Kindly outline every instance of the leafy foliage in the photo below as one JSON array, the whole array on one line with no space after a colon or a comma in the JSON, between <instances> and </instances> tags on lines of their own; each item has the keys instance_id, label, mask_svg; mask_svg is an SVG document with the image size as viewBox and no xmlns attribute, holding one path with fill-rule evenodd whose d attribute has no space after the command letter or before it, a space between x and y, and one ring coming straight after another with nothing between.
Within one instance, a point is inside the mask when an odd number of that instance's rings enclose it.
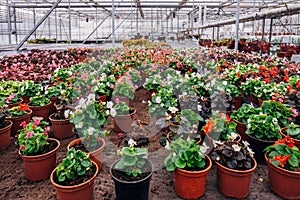
<instances>
[{"instance_id":1,"label":"leafy foliage","mask_svg":"<svg viewBox=\"0 0 300 200\"><path fill-rule=\"evenodd\" d=\"M46 105L50 103L50 99L49 99L44 95L37 95L39 96L34 96L30 98L29 106L30 105L31 106L42 106Z\"/></svg>"}]
</instances>

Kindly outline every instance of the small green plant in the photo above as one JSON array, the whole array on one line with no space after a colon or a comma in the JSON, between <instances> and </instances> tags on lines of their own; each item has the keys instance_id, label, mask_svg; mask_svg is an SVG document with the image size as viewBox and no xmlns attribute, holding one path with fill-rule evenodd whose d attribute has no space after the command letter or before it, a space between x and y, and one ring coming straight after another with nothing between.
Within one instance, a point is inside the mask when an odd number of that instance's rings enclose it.
<instances>
[{"instance_id":1,"label":"small green plant","mask_svg":"<svg viewBox=\"0 0 300 200\"><path fill-rule=\"evenodd\" d=\"M42 106L46 105L50 103L50 99L49 99L44 95L40 95L38 96L34 96L30 98L30 100L29 105L32 106Z\"/></svg>"},{"instance_id":2,"label":"small green plant","mask_svg":"<svg viewBox=\"0 0 300 200\"><path fill-rule=\"evenodd\" d=\"M13 107L9 109L9 113L11 114L11 117L16 117L24 115L28 113L29 112L29 108L27 104L25 103L23 104L21 103L17 106Z\"/></svg>"},{"instance_id":3,"label":"small green plant","mask_svg":"<svg viewBox=\"0 0 300 200\"><path fill-rule=\"evenodd\" d=\"M50 98L52 97L56 97L61 95L61 91L62 89L60 85L56 85L54 86L48 87L45 92L46 97Z\"/></svg>"},{"instance_id":4,"label":"small green plant","mask_svg":"<svg viewBox=\"0 0 300 200\"><path fill-rule=\"evenodd\" d=\"M164 163L168 171L173 171L177 168L185 169L190 170L198 170L204 168L207 162L207 160L205 156L200 150L200 146L196 144L196 141L192 139L188 139L186 140L179 136L176 140L171 142L169 147L167 148L171 151L167 157L165 158Z\"/></svg>"},{"instance_id":5,"label":"small green plant","mask_svg":"<svg viewBox=\"0 0 300 200\"><path fill-rule=\"evenodd\" d=\"M47 122L41 120L41 118L35 117L28 123L27 125L25 121L20 124L24 128L20 130L20 134L18 136L18 140L17 142L19 146L20 150L23 155L37 155L43 151L45 146L48 145L47 138L48 138L48 134L46 128Z\"/></svg>"},{"instance_id":6,"label":"small green plant","mask_svg":"<svg viewBox=\"0 0 300 200\"><path fill-rule=\"evenodd\" d=\"M292 140L289 135L282 139L279 139L272 145L265 148L265 151L267 151L267 156L271 161L273 165L292 171L299 172L300 168L300 153L299 149L295 146L294 147L294 143Z\"/></svg>"},{"instance_id":7,"label":"small green plant","mask_svg":"<svg viewBox=\"0 0 300 200\"><path fill-rule=\"evenodd\" d=\"M292 138L300 140L300 125L299 125L292 123L289 125L288 126L285 132L291 136Z\"/></svg>"},{"instance_id":8,"label":"small green plant","mask_svg":"<svg viewBox=\"0 0 300 200\"><path fill-rule=\"evenodd\" d=\"M232 169L243 170L251 169L252 168L254 164L252 158L254 154L254 153L250 147L248 142L242 141L242 143L236 142L238 141L226 140L228 141L220 142L215 142L215 147L212 152L210 156L213 160L218 162L222 165L224 166Z\"/></svg>"},{"instance_id":9,"label":"small green plant","mask_svg":"<svg viewBox=\"0 0 300 200\"><path fill-rule=\"evenodd\" d=\"M246 124L248 119L252 117L251 116L259 113L260 111L258 109L254 108L254 106L250 104L243 104L238 110L234 111L233 112L230 117L242 123Z\"/></svg>"},{"instance_id":10,"label":"small green plant","mask_svg":"<svg viewBox=\"0 0 300 200\"><path fill-rule=\"evenodd\" d=\"M116 83L116 85L114 89L113 94L115 96L124 96L129 98L130 99L134 99L134 96L135 90L131 83L128 83L125 78L124 78L122 82Z\"/></svg>"},{"instance_id":11,"label":"small green plant","mask_svg":"<svg viewBox=\"0 0 300 200\"><path fill-rule=\"evenodd\" d=\"M141 148L135 147L136 142L134 140L130 139L128 142L129 146L128 147L124 147L120 150L117 151L117 155L121 155L123 157L116 163L115 168L115 169L123 171L125 171L128 176L133 176L135 177L139 175L143 172L142 170L146 162L147 152L148 154L148 149L146 148Z\"/></svg>"},{"instance_id":12,"label":"small green plant","mask_svg":"<svg viewBox=\"0 0 300 200\"><path fill-rule=\"evenodd\" d=\"M18 93L22 96L34 96L40 94L41 88L41 84L37 84L30 80L27 80L20 82Z\"/></svg>"},{"instance_id":13,"label":"small green plant","mask_svg":"<svg viewBox=\"0 0 300 200\"><path fill-rule=\"evenodd\" d=\"M91 170L92 164L91 160L90 159L86 153L80 150L76 150L76 149L72 147L72 148L68 150L66 156L58 166L56 170L56 175L57 179L59 182L63 182L67 180L76 180L81 176L85 175L87 171Z\"/></svg>"},{"instance_id":14,"label":"small green plant","mask_svg":"<svg viewBox=\"0 0 300 200\"><path fill-rule=\"evenodd\" d=\"M107 103L110 108L111 106L110 110L110 113L112 117L113 117L117 115L126 115L130 114L130 112L131 108L124 102L121 101L117 103L113 106L111 105L114 103L110 102Z\"/></svg>"}]
</instances>

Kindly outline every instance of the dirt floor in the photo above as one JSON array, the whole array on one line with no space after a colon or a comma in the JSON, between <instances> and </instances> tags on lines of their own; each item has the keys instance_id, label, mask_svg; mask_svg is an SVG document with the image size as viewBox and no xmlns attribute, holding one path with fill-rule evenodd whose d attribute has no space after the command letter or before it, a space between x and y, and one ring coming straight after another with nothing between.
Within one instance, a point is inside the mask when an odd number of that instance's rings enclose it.
<instances>
[{"instance_id":1,"label":"dirt floor","mask_svg":"<svg viewBox=\"0 0 300 200\"><path fill-rule=\"evenodd\" d=\"M6 200L9 199L29 199L52 200L56 199L55 189L51 184L49 179L47 180L35 182L30 181L25 178L24 169L22 160L18 155L17 148L12 140L11 145L5 150L1 152L0 159L0 199ZM171 172L166 171L163 164L164 159L169 152L160 146L159 141L160 137L163 133L156 129L151 123L147 108L147 97L146 90L141 89L137 91L133 104L137 111L135 118L141 120L145 128L151 132L148 136L150 139L149 152L149 157L153 164L155 169L151 181L149 199L158 200L180 199L176 194L173 185L173 177ZM109 166L118 158L115 153L118 147L119 139L116 132L112 131L110 135L105 137L106 145L103 154L103 168L95 179L94 195L94 199L115 199L114 188L114 184L109 173ZM259 164L252 177L252 181L249 195L247 199L275 200L280 198L270 191L267 178L267 167ZM216 168L214 165L209 173L207 178L205 195L200 199L231 199L225 197L218 191L217 186ZM67 144L75 138L74 136L61 141L61 146L58 152L57 159L58 164L65 156ZM104 127L110 131L113 127L111 124Z\"/></svg>"}]
</instances>

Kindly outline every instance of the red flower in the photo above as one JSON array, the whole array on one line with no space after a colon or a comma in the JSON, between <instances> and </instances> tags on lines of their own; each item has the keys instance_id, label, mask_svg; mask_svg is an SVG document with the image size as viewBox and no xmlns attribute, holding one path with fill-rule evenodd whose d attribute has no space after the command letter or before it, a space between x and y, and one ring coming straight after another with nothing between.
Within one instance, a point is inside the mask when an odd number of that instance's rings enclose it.
<instances>
[{"instance_id":1,"label":"red flower","mask_svg":"<svg viewBox=\"0 0 300 200\"><path fill-rule=\"evenodd\" d=\"M241 75L241 73L239 72L237 72L237 76L240 77Z\"/></svg>"},{"instance_id":2,"label":"red flower","mask_svg":"<svg viewBox=\"0 0 300 200\"><path fill-rule=\"evenodd\" d=\"M287 82L289 81L289 77L288 76L284 76L284 81Z\"/></svg>"},{"instance_id":3,"label":"red flower","mask_svg":"<svg viewBox=\"0 0 300 200\"><path fill-rule=\"evenodd\" d=\"M212 132L212 130L214 123L211 118L206 125L204 127L204 134L206 134Z\"/></svg>"},{"instance_id":4,"label":"red flower","mask_svg":"<svg viewBox=\"0 0 300 200\"><path fill-rule=\"evenodd\" d=\"M300 89L300 80L298 80L296 84L298 89Z\"/></svg>"},{"instance_id":5,"label":"red flower","mask_svg":"<svg viewBox=\"0 0 300 200\"><path fill-rule=\"evenodd\" d=\"M275 156L277 155L274 156L274 160L279 161L280 161L281 168L282 167L284 167L286 163L286 162L290 157L290 155L283 156L281 153L280 155Z\"/></svg>"},{"instance_id":6,"label":"red flower","mask_svg":"<svg viewBox=\"0 0 300 200\"><path fill-rule=\"evenodd\" d=\"M229 115L226 114L226 121L227 123L231 121L231 117L230 119Z\"/></svg>"},{"instance_id":7,"label":"red flower","mask_svg":"<svg viewBox=\"0 0 300 200\"><path fill-rule=\"evenodd\" d=\"M270 78L265 78L265 82L268 83L270 83Z\"/></svg>"},{"instance_id":8,"label":"red flower","mask_svg":"<svg viewBox=\"0 0 300 200\"><path fill-rule=\"evenodd\" d=\"M25 103L24 104L20 103L19 110L22 111L20 110L25 110L25 111L29 109L28 105Z\"/></svg>"}]
</instances>

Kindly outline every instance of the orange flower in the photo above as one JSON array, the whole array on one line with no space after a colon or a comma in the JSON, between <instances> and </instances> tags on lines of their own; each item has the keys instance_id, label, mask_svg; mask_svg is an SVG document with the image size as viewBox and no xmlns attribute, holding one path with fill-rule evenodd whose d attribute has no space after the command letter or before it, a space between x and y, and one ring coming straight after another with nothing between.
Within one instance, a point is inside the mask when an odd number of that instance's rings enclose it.
<instances>
[{"instance_id":1,"label":"orange flower","mask_svg":"<svg viewBox=\"0 0 300 200\"><path fill-rule=\"evenodd\" d=\"M268 83L270 83L270 78L265 78L265 82Z\"/></svg>"},{"instance_id":2,"label":"orange flower","mask_svg":"<svg viewBox=\"0 0 300 200\"><path fill-rule=\"evenodd\" d=\"M227 123L231 121L231 117L230 119L229 115L226 114L226 121Z\"/></svg>"},{"instance_id":3,"label":"orange flower","mask_svg":"<svg viewBox=\"0 0 300 200\"><path fill-rule=\"evenodd\" d=\"M288 76L284 76L284 81L287 82L289 81L289 77Z\"/></svg>"},{"instance_id":4,"label":"orange flower","mask_svg":"<svg viewBox=\"0 0 300 200\"><path fill-rule=\"evenodd\" d=\"M221 69L221 67L219 65L217 68L217 71L220 71Z\"/></svg>"},{"instance_id":5,"label":"orange flower","mask_svg":"<svg viewBox=\"0 0 300 200\"><path fill-rule=\"evenodd\" d=\"M204 127L204 134L206 134L212 132L212 129L214 125L214 122L210 119L206 125Z\"/></svg>"},{"instance_id":6,"label":"orange flower","mask_svg":"<svg viewBox=\"0 0 300 200\"><path fill-rule=\"evenodd\" d=\"M277 155L274 156L274 160L279 161L280 161L281 168L282 167L284 167L286 163L286 162L290 157L290 155L283 156L281 153L280 155L275 156Z\"/></svg>"},{"instance_id":7,"label":"orange flower","mask_svg":"<svg viewBox=\"0 0 300 200\"><path fill-rule=\"evenodd\" d=\"M237 76L240 77L241 75L241 73L239 72L237 72Z\"/></svg>"},{"instance_id":8,"label":"orange flower","mask_svg":"<svg viewBox=\"0 0 300 200\"><path fill-rule=\"evenodd\" d=\"M300 80L298 80L296 84L298 89L300 89Z\"/></svg>"},{"instance_id":9,"label":"orange flower","mask_svg":"<svg viewBox=\"0 0 300 200\"><path fill-rule=\"evenodd\" d=\"M227 64L227 62L225 60L222 64L223 67L224 65L224 68Z\"/></svg>"},{"instance_id":10,"label":"orange flower","mask_svg":"<svg viewBox=\"0 0 300 200\"><path fill-rule=\"evenodd\" d=\"M25 111L29 109L28 105L25 103L21 104L23 103L20 103L19 110L22 111L20 110L25 110Z\"/></svg>"}]
</instances>

